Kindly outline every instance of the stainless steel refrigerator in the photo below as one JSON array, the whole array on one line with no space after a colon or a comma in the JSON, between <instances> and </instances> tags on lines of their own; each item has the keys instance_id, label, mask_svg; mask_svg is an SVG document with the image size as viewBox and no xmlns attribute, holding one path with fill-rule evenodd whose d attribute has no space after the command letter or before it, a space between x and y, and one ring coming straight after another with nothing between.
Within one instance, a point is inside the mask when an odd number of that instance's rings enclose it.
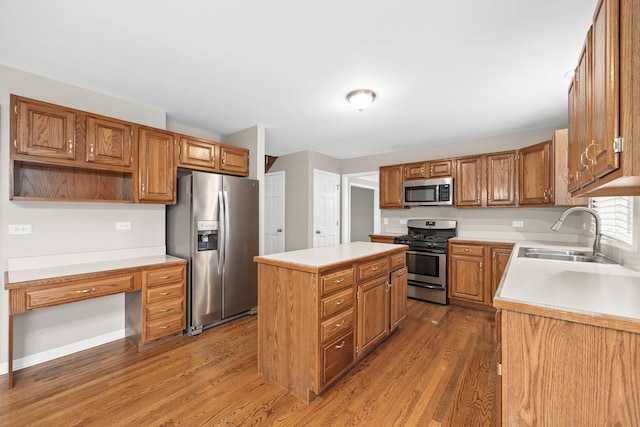
<instances>
[{"instance_id":1,"label":"stainless steel refrigerator","mask_svg":"<svg viewBox=\"0 0 640 427\"><path fill-rule=\"evenodd\" d=\"M257 305L257 266L252 260L258 253L259 226L258 221L258 180L194 171L178 179L177 203L167 207L166 226L167 253L188 260L187 281L187 334L196 335L206 328L246 314L255 314Z\"/></svg>"}]
</instances>

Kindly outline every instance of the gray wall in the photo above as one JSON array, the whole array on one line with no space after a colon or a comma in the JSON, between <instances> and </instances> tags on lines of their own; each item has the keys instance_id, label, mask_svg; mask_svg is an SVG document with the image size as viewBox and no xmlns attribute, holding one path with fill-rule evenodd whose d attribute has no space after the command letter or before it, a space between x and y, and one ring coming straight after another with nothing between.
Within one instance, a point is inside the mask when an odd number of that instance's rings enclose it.
<instances>
[{"instance_id":1,"label":"gray wall","mask_svg":"<svg viewBox=\"0 0 640 427\"><path fill-rule=\"evenodd\" d=\"M350 241L370 241L369 234L373 234L374 228L373 224L374 222L374 190L360 187L351 186L351 203L350 210L351 214L350 231L351 232Z\"/></svg>"}]
</instances>

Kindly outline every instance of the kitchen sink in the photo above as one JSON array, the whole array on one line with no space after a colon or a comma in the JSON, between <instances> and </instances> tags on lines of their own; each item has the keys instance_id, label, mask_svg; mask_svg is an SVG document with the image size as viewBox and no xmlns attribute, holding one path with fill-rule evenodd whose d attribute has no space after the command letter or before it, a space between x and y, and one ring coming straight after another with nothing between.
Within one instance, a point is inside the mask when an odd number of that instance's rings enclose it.
<instances>
[{"instance_id":1,"label":"kitchen sink","mask_svg":"<svg viewBox=\"0 0 640 427\"><path fill-rule=\"evenodd\" d=\"M518 257L552 260L575 262L584 262L608 264L614 264L615 262L601 255L595 255L590 251L561 250L559 249L535 248L521 247L518 253Z\"/></svg>"}]
</instances>

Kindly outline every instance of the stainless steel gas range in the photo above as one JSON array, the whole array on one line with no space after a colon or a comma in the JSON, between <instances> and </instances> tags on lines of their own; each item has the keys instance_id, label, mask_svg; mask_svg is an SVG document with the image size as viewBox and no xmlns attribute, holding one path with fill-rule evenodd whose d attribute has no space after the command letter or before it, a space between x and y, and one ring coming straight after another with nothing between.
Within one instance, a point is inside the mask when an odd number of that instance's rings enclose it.
<instances>
[{"instance_id":1,"label":"stainless steel gas range","mask_svg":"<svg viewBox=\"0 0 640 427\"><path fill-rule=\"evenodd\" d=\"M448 239L457 236L457 221L453 220L431 219L413 219L408 221L408 234L394 237L394 242L398 244L405 244L409 246L407 253L408 281L408 297L443 304L447 304L447 245Z\"/></svg>"}]
</instances>

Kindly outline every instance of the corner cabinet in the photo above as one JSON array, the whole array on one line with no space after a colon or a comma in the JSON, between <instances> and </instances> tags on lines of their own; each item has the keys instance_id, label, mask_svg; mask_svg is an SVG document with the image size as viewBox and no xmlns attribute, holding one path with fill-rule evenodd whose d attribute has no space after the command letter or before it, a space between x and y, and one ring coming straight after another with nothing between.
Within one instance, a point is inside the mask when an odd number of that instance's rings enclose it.
<instances>
[{"instance_id":1,"label":"corner cabinet","mask_svg":"<svg viewBox=\"0 0 640 427\"><path fill-rule=\"evenodd\" d=\"M487 242L467 240L456 240L448 242L448 296L451 302L480 307L491 307L495 293L502 278L512 251L513 243Z\"/></svg>"},{"instance_id":2,"label":"corner cabinet","mask_svg":"<svg viewBox=\"0 0 640 427\"><path fill-rule=\"evenodd\" d=\"M392 165L390 166L384 166L379 168L379 186L380 190L379 197L380 197L379 204L380 209L397 209L404 208L403 203L403 165Z\"/></svg>"},{"instance_id":3,"label":"corner cabinet","mask_svg":"<svg viewBox=\"0 0 640 427\"><path fill-rule=\"evenodd\" d=\"M406 316L407 294L406 249L400 246L399 249L373 249L370 255L335 262L320 267L274 259L267 256L254 258L258 265L259 276L258 280L259 304L258 308L259 338L258 370L261 375L278 384L305 402L310 402L389 336L390 332L397 329ZM326 249L318 248L292 252L309 254L311 260ZM348 245L371 245L370 243L356 242Z\"/></svg>"},{"instance_id":4,"label":"corner cabinet","mask_svg":"<svg viewBox=\"0 0 640 427\"><path fill-rule=\"evenodd\" d=\"M162 203L171 204L175 203L176 197L175 193L176 171L174 167L174 133L148 128L139 128L138 133L138 184L137 201L141 202Z\"/></svg>"}]
</instances>

